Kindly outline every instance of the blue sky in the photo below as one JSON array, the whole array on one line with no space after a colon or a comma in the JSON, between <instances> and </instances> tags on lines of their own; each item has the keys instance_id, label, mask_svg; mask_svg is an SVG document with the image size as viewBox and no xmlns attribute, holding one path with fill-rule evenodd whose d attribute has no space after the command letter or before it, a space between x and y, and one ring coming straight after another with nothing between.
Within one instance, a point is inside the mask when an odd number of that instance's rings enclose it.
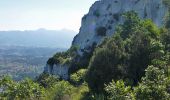
<instances>
[{"instance_id":1,"label":"blue sky","mask_svg":"<svg viewBox=\"0 0 170 100\"><path fill-rule=\"evenodd\" d=\"M0 0L0 30L33 30L41 28L56 30L65 29L70 29L78 32L81 23L81 19L83 16L83 15L87 13L90 7L96 0Z\"/></svg>"}]
</instances>

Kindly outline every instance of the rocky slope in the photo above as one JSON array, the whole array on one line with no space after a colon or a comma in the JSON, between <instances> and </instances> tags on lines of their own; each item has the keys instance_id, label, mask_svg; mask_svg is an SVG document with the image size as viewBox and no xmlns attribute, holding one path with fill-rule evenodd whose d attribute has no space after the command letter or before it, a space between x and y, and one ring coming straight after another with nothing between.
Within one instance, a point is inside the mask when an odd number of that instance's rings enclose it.
<instances>
[{"instance_id":1,"label":"rocky slope","mask_svg":"<svg viewBox=\"0 0 170 100\"><path fill-rule=\"evenodd\" d=\"M94 46L95 45L100 44L103 39L107 36L109 36L113 35L115 30L116 26L122 23L123 23L123 19L122 14L128 11L132 11L132 10L138 13L139 16L144 19L150 19L159 26L162 26L164 22L165 17L168 11L168 10L164 4L163 5L163 0L98 0L100 1L96 1L92 6L89 11L89 13L82 18L82 22L79 34L76 36L75 37L71 45L78 46L78 55L80 55L80 57L83 57L83 53L87 52L86 53L91 51ZM68 74L69 65L67 70L67 68L65 68L64 74L62 74L60 73L60 69L57 69L57 71L53 71L51 72L55 72L56 75L64 76L62 75ZM44 70L49 73L50 73L51 68L59 66L61 66L61 64L56 64L58 65L51 65L51 67L47 66L46 66L48 70ZM64 67L66 66L65 64ZM67 78L69 77L64 77Z\"/></svg>"}]
</instances>

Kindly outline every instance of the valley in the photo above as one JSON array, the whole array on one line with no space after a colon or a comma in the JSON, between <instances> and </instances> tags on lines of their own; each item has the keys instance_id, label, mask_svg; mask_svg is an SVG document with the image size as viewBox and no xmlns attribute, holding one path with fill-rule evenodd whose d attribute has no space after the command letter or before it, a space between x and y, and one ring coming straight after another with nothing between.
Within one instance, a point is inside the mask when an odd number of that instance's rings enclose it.
<instances>
[{"instance_id":1,"label":"valley","mask_svg":"<svg viewBox=\"0 0 170 100\"><path fill-rule=\"evenodd\" d=\"M65 51L66 49L59 48L41 47L33 47L15 46L1 46L0 49L0 76L7 75L11 76L14 80L21 80L27 77L31 78L32 79L39 75L39 74L43 72L45 64L49 57L56 53L57 52Z\"/></svg>"}]
</instances>

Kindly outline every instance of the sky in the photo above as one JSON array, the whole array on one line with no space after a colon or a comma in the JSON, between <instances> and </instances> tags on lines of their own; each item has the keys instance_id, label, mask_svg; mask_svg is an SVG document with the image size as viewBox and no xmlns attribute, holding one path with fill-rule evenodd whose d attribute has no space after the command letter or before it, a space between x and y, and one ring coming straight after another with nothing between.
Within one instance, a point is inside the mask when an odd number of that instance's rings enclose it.
<instances>
[{"instance_id":1,"label":"sky","mask_svg":"<svg viewBox=\"0 0 170 100\"><path fill-rule=\"evenodd\" d=\"M43 28L51 30L56 30L67 29L72 30L78 32L81 24L81 18L82 18L84 14L88 13L90 6L97 0L0 0L0 31L14 30L35 30L41 28Z\"/></svg>"}]
</instances>

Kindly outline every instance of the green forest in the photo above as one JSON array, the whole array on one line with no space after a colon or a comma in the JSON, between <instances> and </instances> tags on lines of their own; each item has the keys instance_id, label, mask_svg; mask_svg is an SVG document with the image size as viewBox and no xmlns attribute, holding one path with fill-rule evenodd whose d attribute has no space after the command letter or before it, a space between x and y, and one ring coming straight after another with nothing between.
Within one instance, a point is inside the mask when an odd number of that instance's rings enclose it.
<instances>
[{"instance_id":1,"label":"green forest","mask_svg":"<svg viewBox=\"0 0 170 100\"><path fill-rule=\"evenodd\" d=\"M34 80L28 79L23 80L18 82L11 79L10 77L6 76L0 79L0 99L5 100L170 100L170 19L166 19L164 26L160 27L156 26L150 19L139 19L138 14L133 11L129 11L122 15L125 20L123 24L117 26L116 30L113 36L105 38L103 42L95 47L94 48L93 52L88 53L79 61L81 62L75 63L72 59L77 57L76 52L78 47L74 46L66 52L58 53L52 58L49 59L47 63L49 64L60 63L71 63L72 65L70 72L69 70L70 79L66 81L56 76L43 73L38 77Z\"/></svg>"}]
</instances>

